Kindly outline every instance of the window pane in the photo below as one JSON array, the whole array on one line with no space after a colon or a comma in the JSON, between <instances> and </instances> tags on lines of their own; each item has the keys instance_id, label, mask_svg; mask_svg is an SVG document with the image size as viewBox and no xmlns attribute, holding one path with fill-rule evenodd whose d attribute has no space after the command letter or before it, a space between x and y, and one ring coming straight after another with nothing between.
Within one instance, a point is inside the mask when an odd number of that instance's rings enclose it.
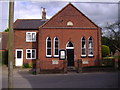
<instances>
[{"instance_id":1,"label":"window pane","mask_svg":"<svg viewBox=\"0 0 120 90\"><path fill-rule=\"evenodd\" d=\"M55 55L58 55L58 49L55 49Z\"/></svg>"},{"instance_id":2,"label":"window pane","mask_svg":"<svg viewBox=\"0 0 120 90\"><path fill-rule=\"evenodd\" d=\"M58 48L58 41L55 41L55 48Z\"/></svg>"},{"instance_id":3,"label":"window pane","mask_svg":"<svg viewBox=\"0 0 120 90\"><path fill-rule=\"evenodd\" d=\"M47 49L47 55L51 55L51 49Z\"/></svg>"},{"instance_id":4,"label":"window pane","mask_svg":"<svg viewBox=\"0 0 120 90\"><path fill-rule=\"evenodd\" d=\"M17 58L21 58L22 56L22 51L17 51Z\"/></svg>"},{"instance_id":5,"label":"window pane","mask_svg":"<svg viewBox=\"0 0 120 90\"><path fill-rule=\"evenodd\" d=\"M50 47L51 49L51 41L48 41L47 43L47 47Z\"/></svg>"},{"instance_id":6,"label":"window pane","mask_svg":"<svg viewBox=\"0 0 120 90\"><path fill-rule=\"evenodd\" d=\"M85 49L82 49L82 55L85 55Z\"/></svg>"},{"instance_id":7,"label":"window pane","mask_svg":"<svg viewBox=\"0 0 120 90\"><path fill-rule=\"evenodd\" d=\"M27 53L27 58L31 58L31 53Z\"/></svg>"},{"instance_id":8,"label":"window pane","mask_svg":"<svg viewBox=\"0 0 120 90\"><path fill-rule=\"evenodd\" d=\"M36 53L35 55L35 50L32 50L32 58L36 58L35 57Z\"/></svg>"},{"instance_id":9,"label":"window pane","mask_svg":"<svg viewBox=\"0 0 120 90\"><path fill-rule=\"evenodd\" d=\"M35 33L32 33L32 40L36 40L36 36Z\"/></svg>"},{"instance_id":10,"label":"window pane","mask_svg":"<svg viewBox=\"0 0 120 90\"><path fill-rule=\"evenodd\" d=\"M31 40L31 33L27 33L27 40Z\"/></svg>"}]
</instances>

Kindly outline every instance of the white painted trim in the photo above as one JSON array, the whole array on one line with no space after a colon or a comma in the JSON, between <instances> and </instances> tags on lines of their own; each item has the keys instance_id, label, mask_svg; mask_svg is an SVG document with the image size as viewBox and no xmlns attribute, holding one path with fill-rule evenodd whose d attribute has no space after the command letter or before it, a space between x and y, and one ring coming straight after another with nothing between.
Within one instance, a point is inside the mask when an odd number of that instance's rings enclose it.
<instances>
[{"instance_id":1,"label":"white painted trim","mask_svg":"<svg viewBox=\"0 0 120 90\"><path fill-rule=\"evenodd\" d=\"M50 36L51 42L51 55L47 55L47 39L50 37L47 37L46 40L46 57L52 57L52 40Z\"/></svg>"},{"instance_id":2,"label":"white painted trim","mask_svg":"<svg viewBox=\"0 0 120 90\"><path fill-rule=\"evenodd\" d=\"M26 49L26 59L36 59L36 49ZM31 58L27 58L27 50L30 50L31 56ZM32 50L35 50L35 58L32 58Z\"/></svg>"},{"instance_id":3,"label":"white painted trim","mask_svg":"<svg viewBox=\"0 0 120 90\"><path fill-rule=\"evenodd\" d=\"M74 47L66 47L66 49L74 49Z\"/></svg>"},{"instance_id":4,"label":"white painted trim","mask_svg":"<svg viewBox=\"0 0 120 90\"><path fill-rule=\"evenodd\" d=\"M26 32L26 42L36 42L36 32L31 32ZM35 40L27 40L27 34L30 33L31 37L32 35L32 33L35 33Z\"/></svg>"},{"instance_id":5,"label":"white painted trim","mask_svg":"<svg viewBox=\"0 0 120 90\"><path fill-rule=\"evenodd\" d=\"M87 55L93 57L95 55L91 54L89 54Z\"/></svg>"},{"instance_id":6,"label":"white painted trim","mask_svg":"<svg viewBox=\"0 0 120 90\"><path fill-rule=\"evenodd\" d=\"M73 47L67 47L67 46L70 41L68 41L66 45L66 49L74 49L74 44L71 42L73 45Z\"/></svg>"},{"instance_id":7,"label":"white painted trim","mask_svg":"<svg viewBox=\"0 0 120 90\"><path fill-rule=\"evenodd\" d=\"M59 38L58 37L54 37L54 43L53 47L54 57L59 57ZM58 55L55 55L55 39L58 38Z\"/></svg>"}]
</instances>

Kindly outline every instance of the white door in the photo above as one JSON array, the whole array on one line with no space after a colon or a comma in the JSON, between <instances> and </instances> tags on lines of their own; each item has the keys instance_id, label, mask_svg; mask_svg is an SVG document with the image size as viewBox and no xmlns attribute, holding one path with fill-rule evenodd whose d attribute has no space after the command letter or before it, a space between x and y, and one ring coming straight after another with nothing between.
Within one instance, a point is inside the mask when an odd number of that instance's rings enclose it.
<instances>
[{"instance_id":1,"label":"white door","mask_svg":"<svg viewBox=\"0 0 120 90\"><path fill-rule=\"evenodd\" d=\"M16 57L15 62L15 66L22 66L23 64L23 50L21 49L16 49Z\"/></svg>"}]
</instances>

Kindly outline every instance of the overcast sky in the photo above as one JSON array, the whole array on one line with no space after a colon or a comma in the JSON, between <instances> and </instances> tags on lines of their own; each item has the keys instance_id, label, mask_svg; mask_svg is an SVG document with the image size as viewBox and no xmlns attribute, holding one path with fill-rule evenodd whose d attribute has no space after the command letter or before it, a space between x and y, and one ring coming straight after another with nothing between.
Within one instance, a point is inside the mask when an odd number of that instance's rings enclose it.
<instances>
[{"instance_id":1,"label":"overcast sky","mask_svg":"<svg viewBox=\"0 0 120 90\"><path fill-rule=\"evenodd\" d=\"M14 22L17 19L41 19L41 7L42 7L46 8L47 14L47 18L49 19L70 2L75 6L88 17L94 22L101 27L104 27L107 22L112 23L118 20L118 6L117 2L120 0L58 0L60 1L56 0L15 0L14 18ZM8 0L2 0L4 1L0 1L0 32L7 28L8 26ZM111 3L107 4L109 3L104 4L102 3L74 3L77 2L81 2L79 1L90 2L94 1L98 2L97 1L109 2L113 2L113 4Z\"/></svg>"}]
</instances>

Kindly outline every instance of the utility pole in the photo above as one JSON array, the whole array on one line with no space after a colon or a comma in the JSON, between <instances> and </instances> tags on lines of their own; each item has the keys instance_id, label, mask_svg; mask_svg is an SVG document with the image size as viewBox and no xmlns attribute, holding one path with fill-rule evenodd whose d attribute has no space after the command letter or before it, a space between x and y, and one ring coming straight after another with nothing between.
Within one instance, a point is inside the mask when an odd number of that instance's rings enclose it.
<instances>
[{"instance_id":1,"label":"utility pole","mask_svg":"<svg viewBox=\"0 0 120 90\"><path fill-rule=\"evenodd\" d=\"M14 43L13 39L14 40L13 36L14 38L13 29L14 15L14 0L9 0L9 22L8 23L9 27L8 40L8 89L14 88L13 87L13 67L14 53L14 48L13 45L14 47L13 41Z\"/></svg>"}]
</instances>

